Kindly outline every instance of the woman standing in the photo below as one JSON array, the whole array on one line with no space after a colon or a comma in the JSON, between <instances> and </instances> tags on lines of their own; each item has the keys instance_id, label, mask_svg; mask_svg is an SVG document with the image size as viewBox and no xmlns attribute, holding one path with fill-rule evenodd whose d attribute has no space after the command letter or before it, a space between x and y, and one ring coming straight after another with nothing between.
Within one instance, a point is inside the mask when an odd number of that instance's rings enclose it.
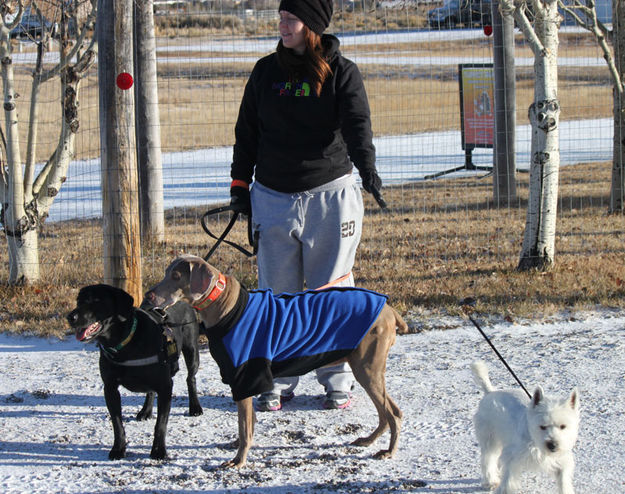
<instances>
[{"instance_id":1,"label":"woman standing","mask_svg":"<svg viewBox=\"0 0 625 494\"><path fill-rule=\"evenodd\" d=\"M279 7L280 21L280 39L276 51L257 62L246 85L236 125L232 167L231 204L240 211L252 215L253 228L258 234L258 276L260 289L270 288L276 293L314 289L333 282L335 286L353 286L352 268L360 238L364 210L360 190L352 173L355 164L367 192L378 194L382 183L376 171L368 100L360 72L355 64L340 55L338 38L323 33L330 23L333 9L332 0L282 0ZM325 389L324 408L346 408L349 404L353 377L347 363L316 370L317 378ZM283 402L292 398L298 377L275 378L274 389L262 394L257 401L258 411L280 410Z\"/></svg>"}]
</instances>

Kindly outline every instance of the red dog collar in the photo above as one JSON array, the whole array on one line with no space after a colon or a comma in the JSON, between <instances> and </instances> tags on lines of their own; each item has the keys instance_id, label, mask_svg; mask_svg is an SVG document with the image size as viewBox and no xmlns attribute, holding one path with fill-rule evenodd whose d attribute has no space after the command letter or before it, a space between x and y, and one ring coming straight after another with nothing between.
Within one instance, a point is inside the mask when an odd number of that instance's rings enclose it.
<instances>
[{"instance_id":1,"label":"red dog collar","mask_svg":"<svg viewBox=\"0 0 625 494\"><path fill-rule=\"evenodd\" d=\"M213 289L209 292L207 296L198 301L193 307L195 309L199 311L203 310L216 300L219 297L226 287L226 280L225 276L221 273L219 273L219 277Z\"/></svg>"}]
</instances>

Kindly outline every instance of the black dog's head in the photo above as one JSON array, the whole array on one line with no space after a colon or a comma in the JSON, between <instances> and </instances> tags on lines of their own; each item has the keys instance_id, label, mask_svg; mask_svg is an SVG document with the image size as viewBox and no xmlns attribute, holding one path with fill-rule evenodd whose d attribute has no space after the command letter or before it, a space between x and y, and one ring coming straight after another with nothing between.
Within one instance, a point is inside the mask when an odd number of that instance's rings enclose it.
<instances>
[{"instance_id":1,"label":"black dog's head","mask_svg":"<svg viewBox=\"0 0 625 494\"><path fill-rule=\"evenodd\" d=\"M75 334L78 341L89 342L96 338L106 336L115 325L126 321L133 317L133 297L123 290L109 285L99 284L83 287L78 294L76 308L68 314L67 319Z\"/></svg>"}]
</instances>

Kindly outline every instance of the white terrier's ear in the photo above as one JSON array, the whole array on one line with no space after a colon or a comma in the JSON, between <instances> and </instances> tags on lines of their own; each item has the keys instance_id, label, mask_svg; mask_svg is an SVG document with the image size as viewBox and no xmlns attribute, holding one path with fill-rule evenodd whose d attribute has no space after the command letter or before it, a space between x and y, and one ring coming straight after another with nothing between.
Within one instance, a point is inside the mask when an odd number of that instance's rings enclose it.
<instances>
[{"instance_id":1,"label":"white terrier's ear","mask_svg":"<svg viewBox=\"0 0 625 494\"><path fill-rule=\"evenodd\" d=\"M580 407L579 397L579 393L577 387L575 387L572 391L567 400L568 405L575 411L578 411Z\"/></svg>"},{"instance_id":2,"label":"white terrier's ear","mask_svg":"<svg viewBox=\"0 0 625 494\"><path fill-rule=\"evenodd\" d=\"M542 400L543 402L544 396L544 392L541 386L539 384L536 388L532 397L532 406L535 407L539 405Z\"/></svg>"}]
</instances>

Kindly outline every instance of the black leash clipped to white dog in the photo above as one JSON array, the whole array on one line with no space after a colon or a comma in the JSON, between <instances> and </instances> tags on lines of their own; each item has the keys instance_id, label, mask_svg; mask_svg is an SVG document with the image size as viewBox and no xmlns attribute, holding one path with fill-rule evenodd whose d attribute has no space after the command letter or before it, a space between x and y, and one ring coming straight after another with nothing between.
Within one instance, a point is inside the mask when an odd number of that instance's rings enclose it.
<instances>
[{"instance_id":1,"label":"black leash clipped to white dog","mask_svg":"<svg viewBox=\"0 0 625 494\"><path fill-rule=\"evenodd\" d=\"M478 323L473 317L470 312L471 308L466 305L465 304L463 308L465 313L487 342L495 353L515 379L520 386L531 400L532 396L528 391L512 369L508 364L504 358L497 349Z\"/></svg>"}]
</instances>

